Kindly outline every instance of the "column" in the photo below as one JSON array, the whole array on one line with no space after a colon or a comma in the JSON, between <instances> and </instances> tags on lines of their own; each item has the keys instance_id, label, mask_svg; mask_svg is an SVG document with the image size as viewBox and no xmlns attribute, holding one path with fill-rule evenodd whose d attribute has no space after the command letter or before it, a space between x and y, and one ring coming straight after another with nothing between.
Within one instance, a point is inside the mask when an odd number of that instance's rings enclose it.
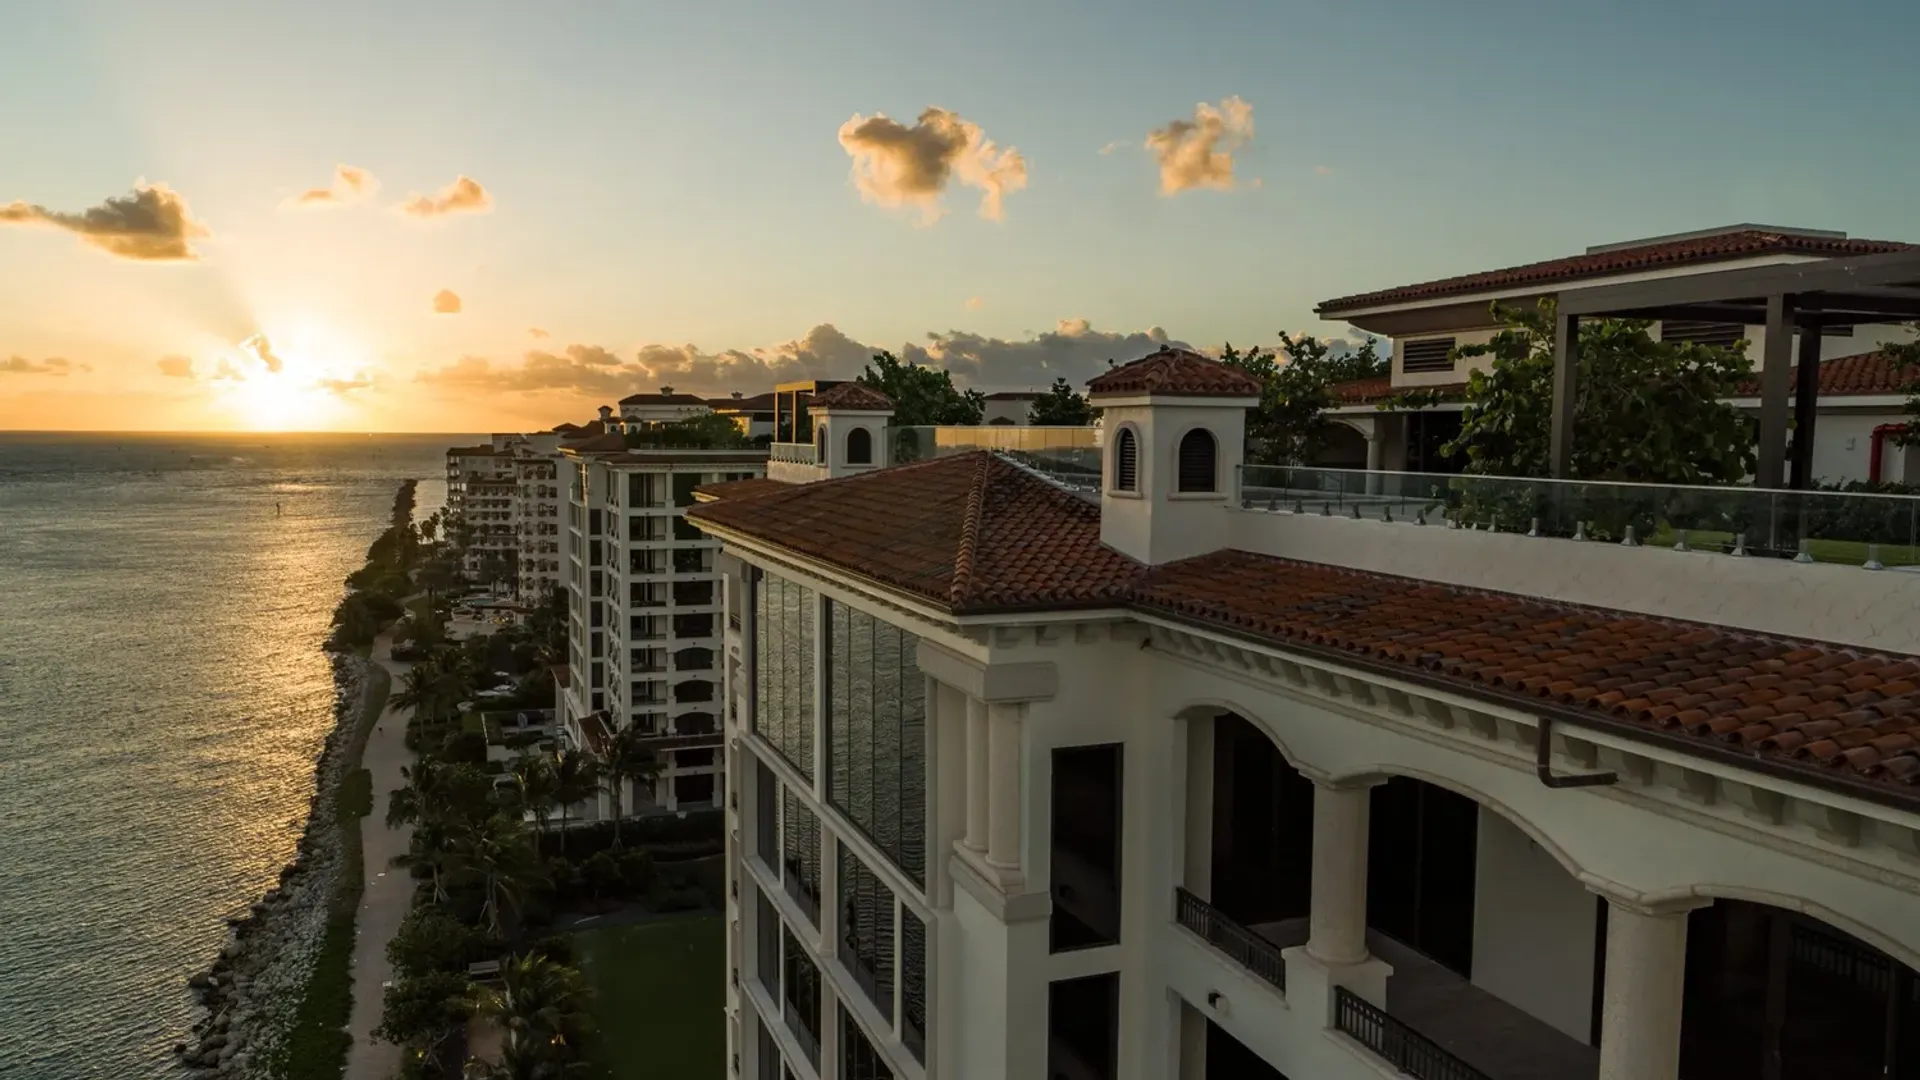
<instances>
[{"instance_id":1,"label":"column","mask_svg":"<svg viewBox=\"0 0 1920 1080\"><path fill-rule=\"evenodd\" d=\"M1022 816L1021 741L1022 734L1021 705L990 705L988 721L987 864L997 870L1017 873L1020 864Z\"/></svg>"},{"instance_id":2,"label":"column","mask_svg":"<svg viewBox=\"0 0 1920 1080\"><path fill-rule=\"evenodd\" d=\"M1794 425L1791 448L1791 487L1803 490L1812 488L1812 473L1817 415L1822 337L1820 320L1813 318L1802 321L1798 350L1798 381L1795 387L1793 406Z\"/></svg>"},{"instance_id":3,"label":"column","mask_svg":"<svg viewBox=\"0 0 1920 1080\"><path fill-rule=\"evenodd\" d=\"M1792 356L1791 351L1794 322L1792 298L1776 295L1767 298L1767 320L1763 335L1763 352L1760 376L1761 389L1755 486L1763 488L1783 487L1788 430Z\"/></svg>"},{"instance_id":4,"label":"column","mask_svg":"<svg viewBox=\"0 0 1920 1080\"><path fill-rule=\"evenodd\" d=\"M988 821L988 707L985 702L969 697L967 701L966 738L966 809L964 846L977 852L984 852L987 847Z\"/></svg>"},{"instance_id":5,"label":"column","mask_svg":"<svg viewBox=\"0 0 1920 1080\"><path fill-rule=\"evenodd\" d=\"M1686 948L1687 910L1651 909L1609 898L1600 1054L1599 1080L1675 1080L1678 1074Z\"/></svg>"},{"instance_id":6,"label":"column","mask_svg":"<svg viewBox=\"0 0 1920 1080\"><path fill-rule=\"evenodd\" d=\"M1316 781L1313 826L1310 932L1307 950L1313 958L1329 966L1361 963L1369 958L1365 939L1370 783Z\"/></svg>"},{"instance_id":7,"label":"column","mask_svg":"<svg viewBox=\"0 0 1920 1080\"><path fill-rule=\"evenodd\" d=\"M1571 455L1579 372L1578 357L1580 317L1563 314L1556 314L1556 330L1550 427L1549 468L1551 478L1567 478Z\"/></svg>"}]
</instances>

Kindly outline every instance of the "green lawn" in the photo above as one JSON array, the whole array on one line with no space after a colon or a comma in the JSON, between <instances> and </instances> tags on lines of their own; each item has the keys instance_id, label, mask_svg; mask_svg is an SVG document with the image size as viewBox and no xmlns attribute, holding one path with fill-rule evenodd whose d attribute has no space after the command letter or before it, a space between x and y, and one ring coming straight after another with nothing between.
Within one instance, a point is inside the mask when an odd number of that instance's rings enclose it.
<instances>
[{"instance_id":1,"label":"green lawn","mask_svg":"<svg viewBox=\"0 0 1920 1080\"><path fill-rule=\"evenodd\" d=\"M700 916L585 932L572 938L596 995L597 1058L614 1080L709 1080L726 1074L724 921L721 916Z\"/></svg>"}]
</instances>

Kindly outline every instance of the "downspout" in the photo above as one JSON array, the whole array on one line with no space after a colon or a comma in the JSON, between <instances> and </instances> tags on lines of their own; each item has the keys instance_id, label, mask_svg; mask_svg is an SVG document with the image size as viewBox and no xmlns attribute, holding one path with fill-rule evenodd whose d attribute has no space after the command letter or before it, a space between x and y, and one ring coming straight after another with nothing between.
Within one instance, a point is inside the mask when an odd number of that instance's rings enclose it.
<instances>
[{"instance_id":1,"label":"downspout","mask_svg":"<svg viewBox=\"0 0 1920 1080\"><path fill-rule=\"evenodd\" d=\"M1618 774L1612 771L1567 775L1558 775L1553 772L1551 760L1551 720L1545 716L1539 716L1536 725L1536 773L1541 783L1548 788L1557 789L1612 785L1618 781Z\"/></svg>"}]
</instances>

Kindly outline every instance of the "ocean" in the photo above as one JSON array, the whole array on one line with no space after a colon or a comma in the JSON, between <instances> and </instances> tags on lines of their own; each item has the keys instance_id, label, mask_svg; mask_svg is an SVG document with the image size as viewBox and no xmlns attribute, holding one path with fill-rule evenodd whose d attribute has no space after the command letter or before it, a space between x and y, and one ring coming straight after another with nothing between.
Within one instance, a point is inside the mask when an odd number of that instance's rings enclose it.
<instances>
[{"instance_id":1,"label":"ocean","mask_svg":"<svg viewBox=\"0 0 1920 1080\"><path fill-rule=\"evenodd\" d=\"M226 938L225 918L244 913L292 855L312 790L314 756L332 719L332 674L320 647L344 584L385 522L400 480L419 477L419 517L444 503L444 449L474 436L0 434L0 1020L0 1079L84 1080L165 1075L194 1015L185 980L212 960Z\"/></svg>"}]
</instances>

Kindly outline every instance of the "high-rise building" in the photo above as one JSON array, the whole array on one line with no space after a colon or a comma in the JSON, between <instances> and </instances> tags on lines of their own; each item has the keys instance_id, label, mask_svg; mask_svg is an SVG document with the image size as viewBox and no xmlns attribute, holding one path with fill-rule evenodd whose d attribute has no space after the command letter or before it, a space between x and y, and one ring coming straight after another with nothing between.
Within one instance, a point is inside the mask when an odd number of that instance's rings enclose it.
<instances>
[{"instance_id":1,"label":"high-rise building","mask_svg":"<svg viewBox=\"0 0 1920 1080\"><path fill-rule=\"evenodd\" d=\"M1097 484L1078 491L1008 454L974 451L891 465L869 457L877 402L813 398L811 438L780 459L787 479L708 485L689 517L724 546L730 1074L747 1079L1378 1080L1858 1079L1920 1076L1920 575L1781 557L1585 539L1587 530L1448 527L1448 491L1326 495L1240 460L1257 384L1196 354L1168 349L1093 379L1092 403L1104 411ZM1586 488L1552 503L1616 509L1636 494ZM1518 499L1538 482L1474 476L1476 496L1503 482Z\"/></svg>"}]
</instances>

